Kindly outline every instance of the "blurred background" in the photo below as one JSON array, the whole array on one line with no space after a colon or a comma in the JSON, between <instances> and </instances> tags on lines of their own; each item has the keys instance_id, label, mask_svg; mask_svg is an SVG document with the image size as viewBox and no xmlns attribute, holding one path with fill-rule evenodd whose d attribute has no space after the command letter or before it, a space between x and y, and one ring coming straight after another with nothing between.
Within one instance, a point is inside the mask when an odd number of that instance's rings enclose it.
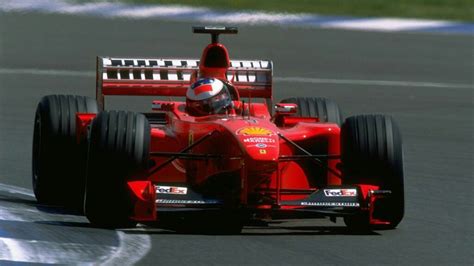
<instances>
[{"instance_id":1,"label":"blurred background","mask_svg":"<svg viewBox=\"0 0 474 266\"><path fill-rule=\"evenodd\" d=\"M247 0L234 0L230 1L226 0L125 0L121 1L115 0L106 2L118 2L140 4L175 4L192 6L197 7L208 7L226 11L233 10L253 10L277 12L292 13L310 13L322 15L339 15L365 17L393 17L416 18L467 21L473 21L473 2L469 0L397 0L393 1L377 0L360 0L356 1L346 0L295 0L291 1L279 0L261 0L257 1ZM76 0L77 3L97 2L99 1Z\"/></svg>"}]
</instances>

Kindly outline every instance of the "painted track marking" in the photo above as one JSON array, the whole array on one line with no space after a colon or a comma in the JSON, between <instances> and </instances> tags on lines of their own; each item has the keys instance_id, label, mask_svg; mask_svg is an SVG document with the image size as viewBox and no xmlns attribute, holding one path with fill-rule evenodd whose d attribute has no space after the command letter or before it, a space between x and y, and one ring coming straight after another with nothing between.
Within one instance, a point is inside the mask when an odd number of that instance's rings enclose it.
<instances>
[{"instance_id":1,"label":"painted track marking","mask_svg":"<svg viewBox=\"0 0 474 266\"><path fill-rule=\"evenodd\" d=\"M439 88L472 89L474 88L474 84L450 83L442 83L419 81L400 81L378 80L341 79L323 78L295 77L273 77L273 80L277 82L293 82L302 83L325 84L337 84L354 85L377 86L411 87L426 87ZM10 74L15 75L19 74L32 75L58 76L81 77L95 77L95 72L83 70L68 70L46 69L34 69L24 68L20 69L10 68L0 68L0 75L6 75Z\"/></svg>"},{"instance_id":2,"label":"painted track marking","mask_svg":"<svg viewBox=\"0 0 474 266\"><path fill-rule=\"evenodd\" d=\"M376 80L368 80L346 79L339 79L317 78L295 77L274 77L273 81L286 82L310 83L323 84L338 84L357 85L380 86L410 87L423 87L446 88L469 89L474 89L474 84L447 83L424 82L408 81L398 81Z\"/></svg>"},{"instance_id":3,"label":"painted track marking","mask_svg":"<svg viewBox=\"0 0 474 266\"><path fill-rule=\"evenodd\" d=\"M36 75L44 75L49 76L47 75L58 76L70 76L75 77L73 76L82 77L93 77L96 75L95 72L90 71L72 70L65 70L43 69L16 69L4 68L0 68L0 74L15 74Z\"/></svg>"},{"instance_id":4,"label":"painted track marking","mask_svg":"<svg viewBox=\"0 0 474 266\"><path fill-rule=\"evenodd\" d=\"M136 263L148 253L151 249L151 238L147 235L134 234L130 235L120 231L117 231L118 236L121 243L118 250L113 255L103 262L103 265L131 265Z\"/></svg>"},{"instance_id":5,"label":"painted track marking","mask_svg":"<svg viewBox=\"0 0 474 266\"><path fill-rule=\"evenodd\" d=\"M97 263L97 261L107 259L106 255L98 257L91 256L90 251L92 250L100 254L108 254L117 252L120 248L113 246L72 243L58 243L50 241L30 240L0 237L0 242L7 246L10 254L4 257L4 254L0 254L0 259L17 262L32 263L44 263L48 264L57 263L63 264L78 263L83 264L85 263L90 264Z\"/></svg>"},{"instance_id":6,"label":"painted track marking","mask_svg":"<svg viewBox=\"0 0 474 266\"><path fill-rule=\"evenodd\" d=\"M72 261L83 263L99 263L109 265L131 265L136 263L144 257L151 249L151 240L149 236L144 234L127 234L121 231L116 231L119 241L119 247L86 244L70 243L58 243L47 241L28 240L5 237L0 237L0 260L19 262L48 263L71 263ZM15 211L10 208L0 208L0 220L28 222L31 220L23 218L20 211ZM18 194L32 198L35 197L31 190L15 186L0 183L0 190L13 195ZM85 260L89 255L86 250L87 249L101 250L101 254L110 254L110 255L92 259L89 261ZM39 210L35 215L42 214ZM28 210L28 212L32 212L36 210Z\"/></svg>"}]
</instances>

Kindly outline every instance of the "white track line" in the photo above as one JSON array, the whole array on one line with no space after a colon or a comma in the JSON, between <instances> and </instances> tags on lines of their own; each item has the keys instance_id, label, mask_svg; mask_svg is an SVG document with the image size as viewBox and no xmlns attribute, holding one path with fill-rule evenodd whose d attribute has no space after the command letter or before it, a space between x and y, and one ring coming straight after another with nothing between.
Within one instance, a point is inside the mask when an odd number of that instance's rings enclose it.
<instances>
[{"instance_id":1,"label":"white track line","mask_svg":"<svg viewBox=\"0 0 474 266\"><path fill-rule=\"evenodd\" d=\"M25 188L9 185L0 183L0 190L5 191L11 194L19 194L31 197L35 197L33 192L30 190Z\"/></svg>"},{"instance_id":2,"label":"white track line","mask_svg":"<svg viewBox=\"0 0 474 266\"><path fill-rule=\"evenodd\" d=\"M424 87L439 88L472 89L474 88L474 84L450 83L441 83L418 81L399 81L377 80L340 79L322 78L294 77L273 77L273 80L277 82L291 82L302 83L325 84L361 85L370 86L384 86L407 87ZM67 70L45 69L20 69L0 68L0 74L10 74L41 75L61 76L78 77L95 77L95 72L82 70Z\"/></svg>"},{"instance_id":3,"label":"white track line","mask_svg":"<svg viewBox=\"0 0 474 266\"><path fill-rule=\"evenodd\" d=\"M151 240L149 236L145 234L127 234L120 231L116 231L119 241L119 247L71 243L58 243L47 241L28 240L11 238L0 237L0 260L16 262L43 263L65 263L69 264L72 262L94 264L99 263L109 265L133 265L143 258L151 249ZM3 220L29 222L33 222L21 216L21 212L11 211L7 208L0 208L0 219ZM6 192L10 194L18 194L30 197L35 197L31 190L15 186L0 183L0 191ZM101 253L110 255L89 259L92 261L83 261L91 256L85 250L88 248L96 250L103 249ZM37 214L42 214L39 210Z\"/></svg>"},{"instance_id":4,"label":"white track line","mask_svg":"<svg viewBox=\"0 0 474 266\"><path fill-rule=\"evenodd\" d=\"M380 86L387 86L410 87L423 87L446 88L470 89L474 88L474 84L445 83L424 82L406 81L397 81L375 80L367 80L345 79L337 79L317 78L295 77L274 77L273 79L274 81L287 82L311 83L322 84L338 84L357 85Z\"/></svg>"},{"instance_id":5,"label":"white track line","mask_svg":"<svg viewBox=\"0 0 474 266\"><path fill-rule=\"evenodd\" d=\"M381 18L377 19L370 18L366 19L362 19L349 21L337 21L325 23L322 27L327 28L339 28L344 29L363 30L386 31L394 31L411 30L415 30L421 28L428 28L441 27L446 25L446 21L428 20L410 19L388 18Z\"/></svg>"},{"instance_id":6,"label":"white track line","mask_svg":"<svg viewBox=\"0 0 474 266\"><path fill-rule=\"evenodd\" d=\"M62 264L68 264L77 263L82 265L87 264L93 265L98 263L98 261L106 259L107 256L95 257L91 257L90 249L99 254L109 254L117 252L118 248L114 246L109 246L89 244L69 243L61 243L49 241L17 239L0 237L0 242L7 246L10 252L10 256L0 256L0 260L7 260L17 262L29 263Z\"/></svg>"},{"instance_id":7,"label":"white track line","mask_svg":"<svg viewBox=\"0 0 474 266\"><path fill-rule=\"evenodd\" d=\"M75 77L73 76L82 77L93 77L96 75L95 72L90 71L76 70L65 70L43 69L18 69L0 68L0 74L15 74L36 75L42 75L63 76L70 76Z\"/></svg>"},{"instance_id":8,"label":"white track line","mask_svg":"<svg viewBox=\"0 0 474 266\"><path fill-rule=\"evenodd\" d=\"M118 250L110 257L101 264L106 265L132 265L136 263L148 254L151 249L151 240L149 236L144 234L129 234L119 231L117 231L118 236L120 241L120 245Z\"/></svg>"},{"instance_id":9,"label":"white track line","mask_svg":"<svg viewBox=\"0 0 474 266\"><path fill-rule=\"evenodd\" d=\"M27 251L21 248L19 241L14 239L0 238L0 259L3 260L9 261L26 262L26 255Z\"/></svg>"}]
</instances>

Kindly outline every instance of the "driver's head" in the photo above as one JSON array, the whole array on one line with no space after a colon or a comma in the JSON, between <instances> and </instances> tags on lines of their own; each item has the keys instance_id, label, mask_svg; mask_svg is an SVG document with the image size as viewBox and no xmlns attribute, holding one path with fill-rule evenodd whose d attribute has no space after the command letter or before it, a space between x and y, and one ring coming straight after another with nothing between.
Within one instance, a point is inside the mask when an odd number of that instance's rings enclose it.
<instances>
[{"instance_id":1,"label":"driver's head","mask_svg":"<svg viewBox=\"0 0 474 266\"><path fill-rule=\"evenodd\" d=\"M219 79L209 78L203 78L198 80L189 87L186 94L186 109L188 113L193 116L204 116L214 114L221 114L226 113L226 110L232 106L232 99L226 84Z\"/></svg>"}]
</instances>

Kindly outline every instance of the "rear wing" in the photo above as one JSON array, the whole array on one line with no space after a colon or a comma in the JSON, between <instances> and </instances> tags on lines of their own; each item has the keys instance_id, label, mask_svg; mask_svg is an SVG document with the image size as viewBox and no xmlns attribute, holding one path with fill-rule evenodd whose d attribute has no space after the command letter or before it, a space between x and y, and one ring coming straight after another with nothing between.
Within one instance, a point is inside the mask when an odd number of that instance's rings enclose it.
<instances>
[{"instance_id":1,"label":"rear wing","mask_svg":"<svg viewBox=\"0 0 474 266\"><path fill-rule=\"evenodd\" d=\"M199 68L199 60L195 59L171 59L131 58L97 57L97 66L96 97L100 108L103 109L105 102L105 95L170 96L186 96L186 90L194 78L192 78L198 76ZM267 60L230 60L231 65L228 69L227 74L227 79L236 87L241 97L251 97L271 99L272 95L272 62Z\"/></svg>"}]
</instances>

